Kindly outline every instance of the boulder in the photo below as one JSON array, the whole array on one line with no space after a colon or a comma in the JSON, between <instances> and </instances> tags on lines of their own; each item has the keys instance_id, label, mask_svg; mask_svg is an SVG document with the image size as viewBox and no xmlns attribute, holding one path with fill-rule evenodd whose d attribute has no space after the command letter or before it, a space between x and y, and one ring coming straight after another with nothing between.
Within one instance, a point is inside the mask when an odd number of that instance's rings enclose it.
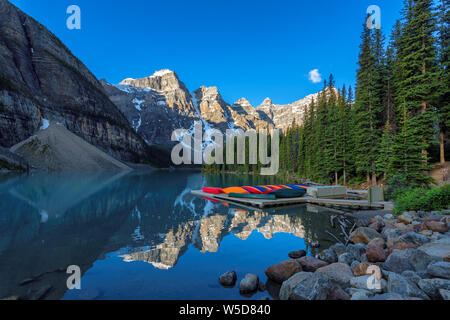
<instances>
[{"instance_id":1,"label":"boulder","mask_svg":"<svg viewBox=\"0 0 450 320\"><path fill-rule=\"evenodd\" d=\"M319 259L324 261L328 263L332 263L337 262L337 256L333 250L329 248L324 250L319 253Z\"/></svg>"},{"instance_id":2,"label":"boulder","mask_svg":"<svg viewBox=\"0 0 450 320\"><path fill-rule=\"evenodd\" d=\"M390 254L395 250L416 249L419 248L417 247L419 246L413 243L409 243L401 241L397 241L396 243L390 246L389 250L389 254Z\"/></svg>"},{"instance_id":3,"label":"boulder","mask_svg":"<svg viewBox=\"0 0 450 320\"><path fill-rule=\"evenodd\" d=\"M294 274L302 271L302 268L299 262L295 261L297 260L290 259L271 266L264 271L267 277L276 282L281 284L288 279Z\"/></svg>"},{"instance_id":4,"label":"boulder","mask_svg":"<svg viewBox=\"0 0 450 320\"><path fill-rule=\"evenodd\" d=\"M423 229L427 230L431 230L434 232L445 233L449 230L447 224L447 223L436 221L425 221L423 224Z\"/></svg>"},{"instance_id":5,"label":"boulder","mask_svg":"<svg viewBox=\"0 0 450 320\"><path fill-rule=\"evenodd\" d=\"M428 237L432 236L433 232L432 230L421 230L420 233L422 235Z\"/></svg>"},{"instance_id":6,"label":"boulder","mask_svg":"<svg viewBox=\"0 0 450 320\"><path fill-rule=\"evenodd\" d=\"M304 280L306 277L307 272L300 272L295 274L287 280L283 282L279 291L279 299L282 300L289 300L290 297L292 293L292 291L299 282Z\"/></svg>"},{"instance_id":7,"label":"boulder","mask_svg":"<svg viewBox=\"0 0 450 320\"><path fill-rule=\"evenodd\" d=\"M258 288L259 281L259 277L255 274L246 274L244 278L239 282L239 291L244 294L249 293L255 292Z\"/></svg>"},{"instance_id":8,"label":"boulder","mask_svg":"<svg viewBox=\"0 0 450 320\"><path fill-rule=\"evenodd\" d=\"M335 243L337 244L332 245L329 249L333 250L336 255L337 257L346 251L346 247L345 245L340 243Z\"/></svg>"},{"instance_id":9,"label":"boulder","mask_svg":"<svg viewBox=\"0 0 450 320\"><path fill-rule=\"evenodd\" d=\"M381 278L380 283L381 289L376 288L372 288L368 285L371 280L371 276L367 275L365 276L354 277L350 279L350 284L353 288L362 289L369 291L373 293L382 292L386 290L387 284L386 280Z\"/></svg>"},{"instance_id":10,"label":"boulder","mask_svg":"<svg viewBox=\"0 0 450 320\"><path fill-rule=\"evenodd\" d=\"M31 290L28 294L28 299L31 300L40 300L45 298L52 289L53 287L50 285L44 285L42 286Z\"/></svg>"},{"instance_id":11,"label":"boulder","mask_svg":"<svg viewBox=\"0 0 450 320\"><path fill-rule=\"evenodd\" d=\"M412 243L417 245L420 246L424 244L429 242L430 240L429 238L425 236L415 232L408 232L400 237L400 241L401 240L407 243Z\"/></svg>"},{"instance_id":12,"label":"boulder","mask_svg":"<svg viewBox=\"0 0 450 320\"><path fill-rule=\"evenodd\" d=\"M445 237L441 239L432 241L419 247L418 250L419 250L439 261L444 260L444 258L450 256L450 238Z\"/></svg>"},{"instance_id":13,"label":"boulder","mask_svg":"<svg viewBox=\"0 0 450 320\"><path fill-rule=\"evenodd\" d=\"M317 270L317 269L325 266L329 264L328 263L319 259L313 257L307 256L301 258L296 260L296 261L300 263L301 266L303 271L309 272L313 272Z\"/></svg>"},{"instance_id":14,"label":"boulder","mask_svg":"<svg viewBox=\"0 0 450 320\"><path fill-rule=\"evenodd\" d=\"M384 215L383 219L385 220L389 220L395 217L391 214L387 214L385 215Z\"/></svg>"},{"instance_id":15,"label":"boulder","mask_svg":"<svg viewBox=\"0 0 450 320\"><path fill-rule=\"evenodd\" d=\"M427 273L432 276L435 277L447 279L450 279L450 262L440 261L432 263L427 267Z\"/></svg>"},{"instance_id":16,"label":"boulder","mask_svg":"<svg viewBox=\"0 0 450 320\"><path fill-rule=\"evenodd\" d=\"M439 292L443 300L450 300L450 290L440 289L439 288Z\"/></svg>"},{"instance_id":17,"label":"boulder","mask_svg":"<svg viewBox=\"0 0 450 320\"><path fill-rule=\"evenodd\" d=\"M403 271L401 275L406 279L418 285L418 282L422 279L416 272L409 270Z\"/></svg>"},{"instance_id":18,"label":"boulder","mask_svg":"<svg viewBox=\"0 0 450 320\"><path fill-rule=\"evenodd\" d=\"M389 228L387 229L385 228L382 233L383 238L387 240L389 244L389 240L398 238L402 235L402 231L398 229L394 228Z\"/></svg>"},{"instance_id":19,"label":"boulder","mask_svg":"<svg viewBox=\"0 0 450 320\"><path fill-rule=\"evenodd\" d=\"M361 262L368 262L368 259L366 254L365 253L361 255L360 263Z\"/></svg>"},{"instance_id":20,"label":"boulder","mask_svg":"<svg viewBox=\"0 0 450 320\"><path fill-rule=\"evenodd\" d=\"M338 256L338 262L348 264L346 265L351 265L351 264L354 260L354 258L350 253L346 252Z\"/></svg>"},{"instance_id":21,"label":"boulder","mask_svg":"<svg viewBox=\"0 0 450 320\"><path fill-rule=\"evenodd\" d=\"M306 254L307 254L305 250L296 250L298 251L293 251L288 253L288 256L293 259L296 259L306 256Z\"/></svg>"},{"instance_id":22,"label":"boulder","mask_svg":"<svg viewBox=\"0 0 450 320\"><path fill-rule=\"evenodd\" d=\"M346 252L350 254L354 259L355 260L359 260L357 261L363 262L363 256L366 252L366 250L367 246L363 244L349 244L347 247Z\"/></svg>"},{"instance_id":23,"label":"boulder","mask_svg":"<svg viewBox=\"0 0 450 320\"><path fill-rule=\"evenodd\" d=\"M353 273L349 265L342 263L335 263L319 268L316 273L321 273L325 275L332 281L336 284L341 286L342 288L346 288L350 286L350 280L353 276Z\"/></svg>"},{"instance_id":24,"label":"boulder","mask_svg":"<svg viewBox=\"0 0 450 320\"><path fill-rule=\"evenodd\" d=\"M230 271L225 273L219 277L219 282L224 286L234 286L236 282L237 278L236 272L234 271Z\"/></svg>"},{"instance_id":25,"label":"boulder","mask_svg":"<svg viewBox=\"0 0 450 320\"><path fill-rule=\"evenodd\" d=\"M371 223L368 227L373 229L378 232L381 232L383 229L385 225L383 222L379 221L374 221L376 222Z\"/></svg>"},{"instance_id":26,"label":"boulder","mask_svg":"<svg viewBox=\"0 0 450 320\"><path fill-rule=\"evenodd\" d=\"M429 297L421 290L420 290L416 284L408 280L402 276L398 274L394 273L390 273L388 278L387 287L387 291L390 293L396 293L402 296L407 297L417 297L425 300L429 300Z\"/></svg>"},{"instance_id":27,"label":"boulder","mask_svg":"<svg viewBox=\"0 0 450 320\"><path fill-rule=\"evenodd\" d=\"M359 261L355 260L350 264L351 269L354 270L360 263Z\"/></svg>"},{"instance_id":28,"label":"boulder","mask_svg":"<svg viewBox=\"0 0 450 320\"><path fill-rule=\"evenodd\" d=\"M440 297L440 292L438 292L442 289L446 290L450 290L450 280L444 279L435 278L433 279L424 279L420 280L418 284L421 290L422 289L430 298L435 299L439 299Z\"/></svg>"},{"instance_id":29,"label":"boulder","mask_svg":"<svg viewBox=\"0 0 450 320\"><path fill-rule=\"evenodd\" d=\"M405 227L406 229L406 224L405 224L401 222L399 223L394 224L394 227L400 230L401 232Z\"/></svg>"},{"instance_id":30,"label":"boulder","mask_svg":"<svg viewBox=\"0 0 450 320\"><path fill-rule=\"evenodd\" d=\"M383 267L385 270L401 274L403 271L410 270L418 272L422 272L426 271L427 267L431 262L435 261L435 259L424 252L417 249L406 249L404 250L395 250L390 254L385 262L384 261Z\"/></svg>"},{"instance_id":31,"label":"boulder","mask_svg":"<svg viewBox=\"0 0 450 320\"><path fill-rule=\"evenodd\" d=\"M301 272L296 274L291 278L284 282L281 288L280 293L280 300L325 300L333 287L332 282L324 275L318 272L313 273L305 272Z\"/></svg>"},{"instance_id":32,"label":"boulder","mask_svg":"<svg viewBox=\"0 0 450 320\"><path fill-rule=\"evenodd\" d=\"M363 262L361 263L360 263L356 266L353 269L352 267L353 275L356 277L367 275L368 275L367 270L368 267L374 264L367 262Z\"/></svg>"},{"instance_id":33,"label":"boulder","mask_svg":"<svg viewBox=\"0 0 450 320\"><path fill-rule=\"evenodd\" d=\"M369 262L384 262L386 259L386 252L381 248L377 246L369 246L366 250L366 255Z\"/></svg>"},{"instance_id":34,"label":"boulder","mask_svg":"<svg viewBox=\"0 0 450 320\"><path fill-rule=\"evenodd\" d=\"M433 232L433 233L430 237L431 241L436 241L441 239L444 238L444 235L440 234L442 233L437 232Z\"/></svg>"},{"instance_id":35,"label":"boulder","mask_svg":"<svg viewBox=\"0 0 450 320\"><path fill-rule=\"evenodd\" d=\"M363 293L369 297L373 296L374 294L375 296L375 293L364 289L353 288L349 288L348 291L351 296L352 296L357 293L359 293L357 292Z\"/></svg>"},{"instance_id":36,"label":"boulder","mask_svg":"<svg viewBox=\"0 0 450 320\"><path fill-rule=\"evenodd\" d=\"M372 239L376 238L381 237L380 233L379 233L375 230L371 228L365 227L359 227L354 231L350 234L350 238L353 243L359 243L368 244Z\"/></svg>"},{"instance_id":37,"label":"boulder","mask_svg":"<svg viewBox=\"0 0 450 320\"><path fill-rule=\"evenodd\" d=\"M350 300L351 296L344 290L339 286L335 286L329 293L327 297L327 300Z\"/></svg>"},{"instance_id":38,"label":"boulder","mask_svg":"<svg viewBox=\"0 0 450 320\"><path fill-rule=\"evenodd\" d=\"M384 239L380 237L381 238L375 238L371 240L368 244L368 247L372 246L376 246L381 248L384 249L386 245L385 241Z\"/></svg>"},{"instance_id":39,"label":"boulder","mask_svg":"<svg viewBox=\"0 0 450 320\"><path fill-rule=\"evenodd\" d=\"M413 220L413 218L410 214L406 213L401 214L403 215L398 216L397 220L401 223L406 224L404 225L411 224Z\"/></svg>"}]
</instances>

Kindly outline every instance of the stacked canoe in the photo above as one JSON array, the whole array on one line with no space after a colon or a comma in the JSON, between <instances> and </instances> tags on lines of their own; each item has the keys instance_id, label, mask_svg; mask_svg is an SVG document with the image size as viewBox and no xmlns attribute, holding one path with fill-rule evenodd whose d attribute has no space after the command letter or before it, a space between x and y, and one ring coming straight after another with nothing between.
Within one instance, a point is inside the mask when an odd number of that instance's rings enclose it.
<instances>
[{"instance_id":1,"label":"stacked canoe","mask_svg":"<svg viewBox=\"0 0 450 320\"><path fill-rule=\"evenodd\" d=\"M202 188L203 192L211 194L226 194L230 197L241 198L245 198L260 199L271 200L283 198L290 198L303 197L306 193L309 186L300 184L290 184L286 185L274 185L252 186L233 187L225 188L218 188L208 187Z\"/></svg>"}]
</instances>

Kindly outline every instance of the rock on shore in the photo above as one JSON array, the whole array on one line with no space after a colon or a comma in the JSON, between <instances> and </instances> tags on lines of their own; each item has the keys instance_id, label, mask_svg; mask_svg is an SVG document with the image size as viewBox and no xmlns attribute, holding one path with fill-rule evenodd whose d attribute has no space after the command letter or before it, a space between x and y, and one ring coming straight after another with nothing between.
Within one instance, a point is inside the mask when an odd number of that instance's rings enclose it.
<instances>
[{"instance_id":1,"label":"rock on shore","mask_svg":"<svg viewBox=\"0 0 450 320\"><path fill-rule=\"evenodd\" d=\"M320 252L316 258L305 256L295 260L302 267L299 272L292 262L283 262L269 268L272 279L274 273L284 274L294 273L281 284L280 300L321 300L325 299L342 300L448 300L450 296L450 247L449 216L423 212L408 212L397 217L391 214L370 219L366 224L359 222L359 227L350 234L350 245L336 244Z\"/></svg>"}]
</instances>

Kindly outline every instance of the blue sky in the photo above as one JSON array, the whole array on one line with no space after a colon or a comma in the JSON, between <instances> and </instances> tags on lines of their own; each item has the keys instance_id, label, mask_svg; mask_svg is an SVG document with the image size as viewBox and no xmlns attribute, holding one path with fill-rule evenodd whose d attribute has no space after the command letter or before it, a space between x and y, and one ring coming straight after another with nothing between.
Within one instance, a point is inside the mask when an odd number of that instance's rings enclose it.
<instances>
[{"instance_id":1,"label":"blue sky","mask_svg":"<svg viewBox=\"0 0 450 320\"><path fill-rule=\"evenodd\" d=\"M67 45L72 52L85 63L98 78L105 78L112 83L117 83L128 77L135 78L149 76L156 70L167 68L175 71L191 92L202 85L217 86L226 101L232 103L244 96L256 107L268 96L277 104L290 103L322 89L322 83L313 84L308 77L309 71L317 69L325 79L332 72L338 84L354 85L356 73L361 31L367 7L376 4L382 9L382 29L388 35L395 20L399 18L402 5L402 0L349 0L345 1L329 0L278 0L274 1L228 0L179 0L131 0L127 1L87 0L12 0L14 4L46 26ZM68 30L66 26L66 8L73 3L81 8L81 30Z\"/></svg>"}]
</instances>

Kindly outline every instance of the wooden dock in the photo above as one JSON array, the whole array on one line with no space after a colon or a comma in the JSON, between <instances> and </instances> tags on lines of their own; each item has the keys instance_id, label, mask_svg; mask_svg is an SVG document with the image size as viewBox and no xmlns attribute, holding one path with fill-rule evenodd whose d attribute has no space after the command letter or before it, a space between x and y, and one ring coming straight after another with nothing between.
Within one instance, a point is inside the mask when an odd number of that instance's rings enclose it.
<instances>
[{"instance_id":1,"label":"wooden dock","mask_svg":"<svg viewBox=\"0 0 450 320\"><path fill-rule=\"evenodd\" d=\"M259 199L236 198L223 194L211 194L203 192L199 190L194 190L190 192L197 196L206 197L212 199L233 203L243 206L257 208L270 208L306 204L312 204L329 207L337 207L353 209L373 209L392 210L392 202L374 202L370 203L366 200L335 199L314 198L312 197L306 196L299 198L291 198L271 200Z\"/></svg>"}]
</instances>

